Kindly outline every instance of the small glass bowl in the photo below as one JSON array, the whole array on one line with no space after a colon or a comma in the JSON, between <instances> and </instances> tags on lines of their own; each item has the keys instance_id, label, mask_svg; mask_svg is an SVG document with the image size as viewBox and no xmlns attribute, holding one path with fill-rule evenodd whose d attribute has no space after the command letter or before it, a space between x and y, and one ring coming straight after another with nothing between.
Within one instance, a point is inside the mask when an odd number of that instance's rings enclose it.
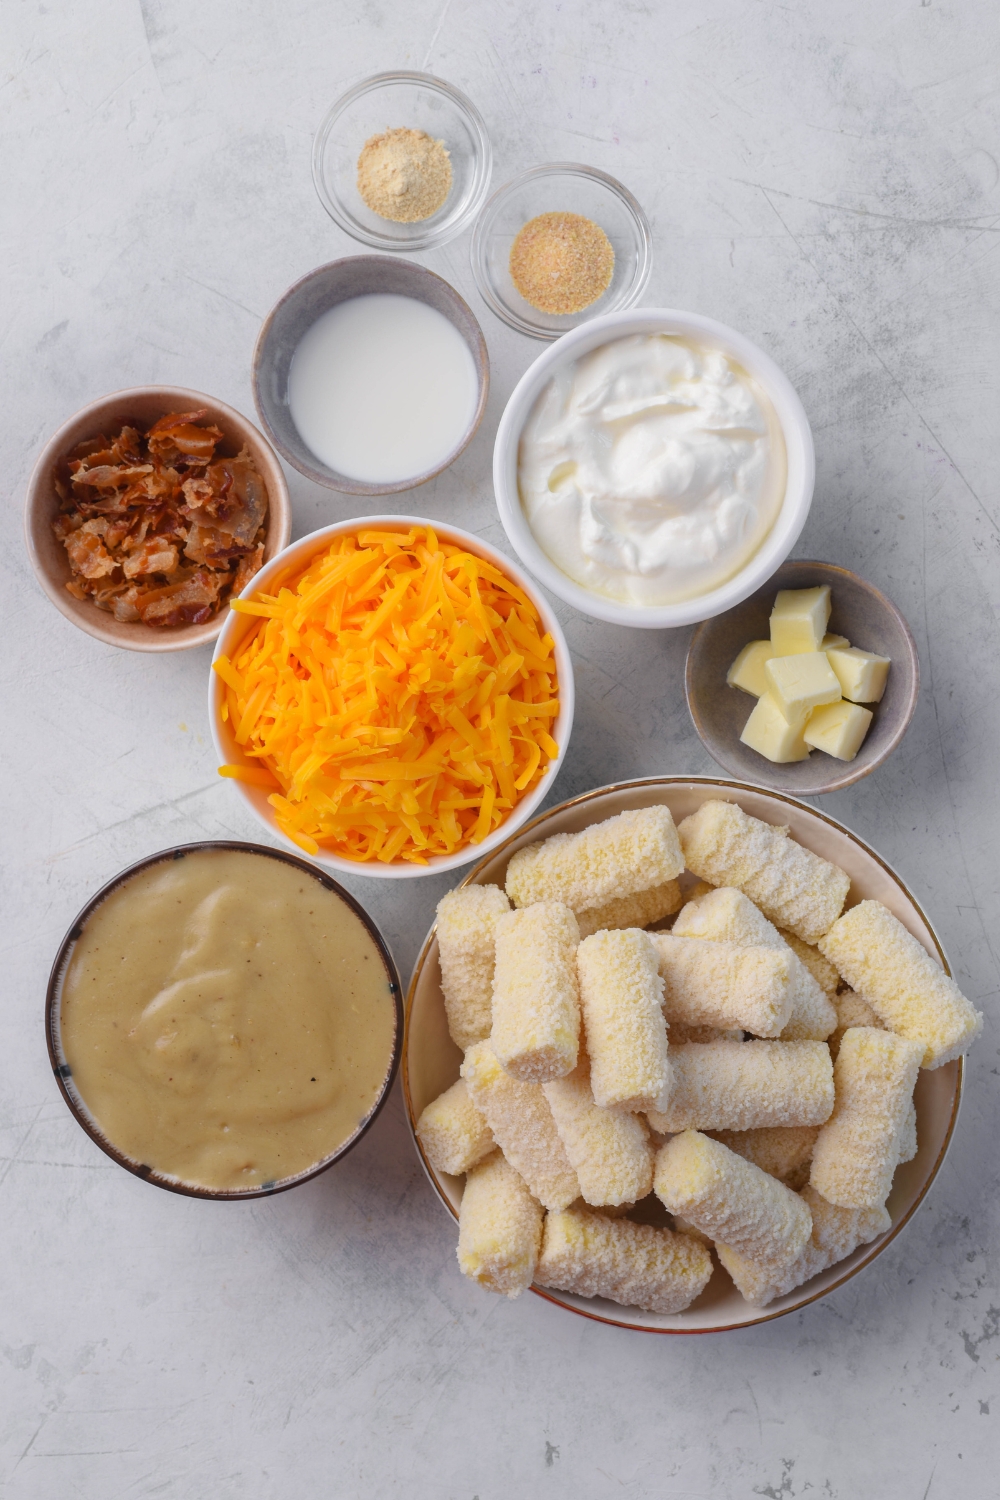
<instances>
[{"instance_id":1,"label":"small glass bowl","mask_svg":"<svg viewBox=\"0 0 1000 1500\"><path fill-rule=\"evenodd\" d=\"M476 223L471 249L472 270L479 292L492 311L517 331L550 341L596 316L625 310L636 304L647 283L652 265L652 239L649 224L639 203L618 181L596 169L573 163L556 163L530 168L494 193ZM616 256L611 284L598 300L576 314L547 314L531 306L516 289L509 272L511 246L520 229L533 218L548 211L577 213L597 223L609 238Z\"/></svg>"},{"instance_id":2,"label":"small glass bowl","mask_svg":"<svg viewBox=\"0 0 1000 1500\"><path fill-rule=\"evenodd\" d=\"M492 149L483 119L467 97L447 82L424 73L401 71L374 75L351 88L334 103L317 133L313 150L313 178L321 202L335 222L357 241L379 249L402 252L420 250L445 243L467 228L484 203L492 171ZM431 217L417 222L397 223L370 211L357 189L357 160L366 141L373 135L395 128L414 128L443 141L449 152L454 184L444 205Z\"/></svg>"}]
</instances>

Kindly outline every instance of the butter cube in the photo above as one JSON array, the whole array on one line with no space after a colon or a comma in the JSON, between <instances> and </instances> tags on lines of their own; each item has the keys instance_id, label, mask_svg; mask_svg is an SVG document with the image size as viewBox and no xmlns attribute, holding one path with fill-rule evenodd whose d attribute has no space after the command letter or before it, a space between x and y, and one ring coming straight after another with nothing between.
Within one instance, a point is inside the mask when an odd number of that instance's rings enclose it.
<instances>
[{"instance_id":1,"label":"butter cube","mask_svg":"<svg viewBox=\"0 0 1000 1500\"><path fill-rule=\"evenodd\" d=\"M813 651L773 658L764 664L764 672L768 682L770 692L784 716L793 724L801 720L813 709L821 705L837 702L841 697L840 683L824 652Z\"/></svg>"},{"instance_id":2,"label":"butter cube","mask_svg":"<svg viewBox=\"0 0 1000 1500\"><path fill-rule=\"evenodd\" d=\"M841 760L848 761L853 760L865 737L873 717L871 711L852 702L842 701L816 708L808 718L804 731L804 740L806 744Z\"/></svg>"},{"instance_id":3,"label":"butter cube","mask_svg":"<svg viewBox=\"0 0 1000 1500\"><path fill-rule=\"evenodd\" d=\"M846 637L840 635L827 633L821 643L820 649L825 652L838 647L847 647L851 644Z\"/></svg>"},{"instance_id":4,"label":"butter cube","mask_svg":"<svg viewBox=\"0 0 1000 1500\"><path fill-rule=\"evenodd\" d=\"M768 685L763 672L764 663L776 654L775 649L770 641L759 640L748 643L740 652L727 673L727 683L758 698L768 690Z\"/></svg>"},{"instance_id":5,"label":"butter cube","mask_svg":"<svg viewBox=\"0 0 1000 1500\"><path fill-rule=\"evenodd\" d=\"M857 703L879 702L883 696L891 663L889 659L852 647L829 649L828 660L840 683L843 697Z\"/></svg>"},{"instance_id":6,"label":"butter cube","mask_svg":"<svg viewBox=\"0 0 1000 1500\"><path fill-rule=\"evenodd\" d=\"M821 650L831 611L831 591L828 585L808 589L778 591L770 618L770 638L778 656L803 653L814 653Z\"/></svg>"},{"instance_id":7,"label":"butter cube","mask_svg":"<svg viewBox=\"0 0 1000 1500\"><path fill-rule=\"evenodd\" d=\"M771 695L767 692L759 697L740 736L742 742L774 763L792 763L808 758L810 751L803 738L804 718L793 724L789 723Z\"/></svg>"}]
</instances>

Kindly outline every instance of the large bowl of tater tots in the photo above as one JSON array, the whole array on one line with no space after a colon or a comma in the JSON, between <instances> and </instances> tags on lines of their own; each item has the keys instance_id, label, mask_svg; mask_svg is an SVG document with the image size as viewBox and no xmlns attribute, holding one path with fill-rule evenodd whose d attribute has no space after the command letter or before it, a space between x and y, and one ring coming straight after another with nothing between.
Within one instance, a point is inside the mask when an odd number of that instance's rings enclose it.
<instances>
[{"instance_id":1,"label":"large bowl of tater tots","mask_svg":"<svg viewBox=\"0 0 1000 1500\"><path fill-rule=\"evenodd\" d=\"M623 1327L666 1333L717 1332L773 1319L830 1293L873 1261L916 1211L940 1167L956 1126L965 1054L982 1029L982 1016L956 986L934 929L901 879L863 840L831 818L788 796L723 779L662 777L605 787L555 807L513 835L444 898L415 968L407 1003L402 1083L418 1153L436 1193L457 1221L457 1271L486 1292L514 1300L527 1289L571 1311Z\"/></svg>"}]
</instances>

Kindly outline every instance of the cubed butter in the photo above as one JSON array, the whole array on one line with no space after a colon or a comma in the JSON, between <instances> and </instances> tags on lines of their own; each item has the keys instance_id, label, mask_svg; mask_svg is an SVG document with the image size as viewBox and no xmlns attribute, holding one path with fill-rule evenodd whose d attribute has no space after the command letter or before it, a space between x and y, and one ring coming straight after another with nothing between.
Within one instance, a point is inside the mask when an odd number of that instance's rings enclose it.
<instances>
[{"instance_id":1,"label":"cubed butter","mask_svg":"<svg viewBox=\"0 0 1000 1500\"><path fill-rule=\"evenodd\" d=\"M857 704L843 700L816 708L809 717L805 726L803 738L806 744L841 760L848 761L853 760L863 742L873 718L871 711Z\"/></svg>"},{"instance_id":2,"label":"cubed butter","mask_svg":"<svg viewBox=\"0 0 1000 1500\"><path fill-rule=\"evenodd\" d=\"M876 703L880 701L884 693L891 660L854 647L828 649L828 660L840 683L843 697L855 703Z\"/></svg>"},{"instance_id":3,"label":"cubed butter","mask_svg":"<svg viewBox=\"0 0 1000 1500\"><path fill-rule=\"evenodd\" d=\"M826 653L813 651L772 658L764 664L764 673L767 679L769 692L790 724L797 724L815 707L836 702L841 698L840 682L829 662Z\"/></svg>"},{"instance_id":4,"label":"cubed butter","mask_svg":"<svg viewBox=\"0 0 1000 1500\"><path fill-rule=\"evenodd\" d=\"M767 692L759 697L740 736L742 742L774 763L790 763L808 758L810 750L803 737L805 718L795 724L789 723L771 695Z\"/></svg>"},{"instance_id":5,"label":"cubed butter","mask_svg":"<svg viewBox=\"0 0 1000 1500\"><path fill-rule=\"evenodd\" d=\"M770 638L778 656L805 653L815 653L821 650L831 611L831 591L828 585L808 589L778 591L770 618Z\"/></svg>"},{"instance_id":6,"label":"cubed butter","mask_svg":"<svg viewBox=\"0 0 1000 1500\"><path fill-rule=\"evenodd\" d=\"M759 640L748 643L740 652L727 673L727 683L731 686L736 687L758 698L768 690L768 685L763 672L764 663L776 654L774 646L770 641Z\"/></svg>"},{"instance_id":7,"label":"cubed butter","mask_svg":"<svg viewBox=\"0 0 1000 1500\"><path fill-rule=\"evenodd\" d=\"M846 637L840 635L827 633L824 637L820 647L821 650L826 651L839 647L847 647L851 644Z\"/></svg>"}]
</instances>

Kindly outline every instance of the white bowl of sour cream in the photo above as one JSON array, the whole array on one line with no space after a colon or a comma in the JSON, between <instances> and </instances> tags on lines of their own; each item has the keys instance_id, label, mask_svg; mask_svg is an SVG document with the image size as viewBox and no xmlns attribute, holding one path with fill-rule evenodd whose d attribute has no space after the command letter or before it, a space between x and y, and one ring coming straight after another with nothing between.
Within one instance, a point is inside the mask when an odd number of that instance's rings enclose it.
<instances>
[{"instance_id":1,"label":"white bowl of sour cream","mask_svg":"<svg viewBox=\"0 0 1000 1500\"><path fill-rule=\"evenodd\" d=\"M764 352L739 333L705 316L669 309L635 309L594 319L560 338L530 366L510 397L499 427L494 452L494 489L502 523L520 560L551 592L589 616L642 629L682 626L717 615L746 598L768 579L796 544L812 502L815 468L812 434L800 399L785 375Z\"/></svg>"}]
</instances>

